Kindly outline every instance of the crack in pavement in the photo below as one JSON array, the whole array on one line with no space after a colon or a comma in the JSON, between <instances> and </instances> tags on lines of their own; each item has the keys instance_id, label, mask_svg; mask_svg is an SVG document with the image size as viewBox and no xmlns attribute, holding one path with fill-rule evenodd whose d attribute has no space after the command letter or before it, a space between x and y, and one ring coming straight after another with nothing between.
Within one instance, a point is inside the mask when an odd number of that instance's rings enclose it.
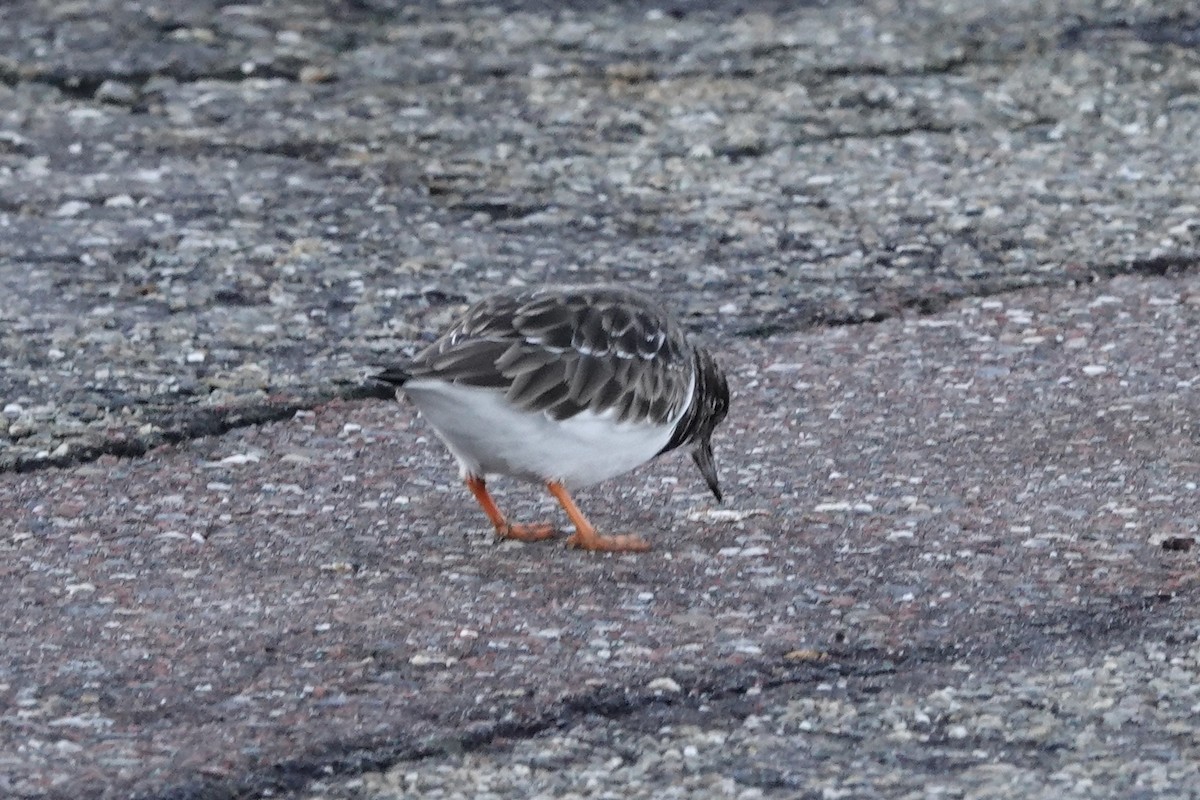
<instances>
[{"instance_id":1,"label":"crack in pavement","mask_svg":"<svg viewBox=\"0 0 1200 800\"><path fill-rule=\"evenodd\" d=\"M143 456L157 447L209 436L218 436L236 429L289 419L299 411L310 410L333 402L368 399L394 399L394 390L382 385L364 384L351 386L335 391L315 391L288 397L277 396L261 403L192 409L182 408L169 413L161 422L168 422L168 426L148 434L127 438L108 439L98 443L83 445L62 456L51 455L44 458L18 456L7 471L25 473L46 469L71 467L94 461L104 456L130 458ZM178 425L170 426L169 419L183 417Z\"/></svg>"},{"instance_id":2,"label":"crack in pavement","mask_svg":"<svg viewBox=\"0 0 1200 800\"><path fill-rule=\"evenodd\" d=\"M733 330L733 335L746 338L763 338L820 327L845 327L879 323L913 311L921 316L939 313L964 300L1003 296L1030 289L1051 289L1074 285L1091 284L1124 276L1139 276L1149 278L1181 275L1200 269L1200 253L1160 255L1114 263L1086 266L1069 266L1064 274L1037 279L1027 275L1004 279L973 282L969 292L956 290L901 292L889 289L882 292L864 289L864 297L882 301L872 306L870 315L853 312L840 313L812 304L800 304L780 311L769 323L741 327Z\"/></svg>"},{"instance_id":3,"label":"crack in pavement","mask_svg":"<svg viewBox=\"0 0 1200 800\"><path fill-rule=\"evenodd\" d=\"M65 468L92 462L104 456L131 458L143 456L157 447L209 436L218 436L236 429L289 419L297 412L314 409L332 402L368 399L392 400L395 393L387 386L366 383L346 385L334 390L309 390L290 395L277 394L261 403L199 408L173 408L150 420L160 429L149 433L77 445L64 455L18 456L0 472L25 473L48 469ZM1194 254L1166 254L1068 271L1067 281L1050 279L1035 283L1019 280L1005 280L974 285L971 294L956 291L897 293L876 298L883 301L871 307L871 316L853 312L841 314L808 303L781 310L770 323L732 329L732 337L759 339L820 327L844 327L879 323L911 312L924 316L938 313L965 299L1000 296L1031 288L1054 288L1069 284L1090 284L1120 276L1162 277L1180 275L1200 269L1200 253Z\"/></svg>"}]
</instances>

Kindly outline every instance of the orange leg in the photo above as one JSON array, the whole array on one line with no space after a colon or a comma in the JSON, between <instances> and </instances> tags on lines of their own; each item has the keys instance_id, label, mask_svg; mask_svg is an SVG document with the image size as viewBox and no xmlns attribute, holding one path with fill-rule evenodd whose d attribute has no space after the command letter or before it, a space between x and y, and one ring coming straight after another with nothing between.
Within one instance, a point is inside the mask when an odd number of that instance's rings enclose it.
<instances>
[{"instance_id":1,"label":"orange leg","mask_svg":"<svg viewBox=\"0 0 1200 800\"><path fill-rule=\"evenodd\" d=\"M557 482L547 482L547 488L563 508L575 527L575 532L567 541L568 545L591 551L630 552L644 552L650 550L650 545L641 537L634 535L625 535L607 536L599 534L579 509L564 486Z\"/></svg>"},{"instance_id":2,"label":"orange leg","mask_svg":"<svg viewBox=\"0 0 1200 800\"><path fill-rule=\"evenodd\" d=\"M484 479L478 476L467 476L466 484L495 528L498 538L518 540L528 542L545 540L554 536L555 531L552 525L543 523L530 525L514 524L508 522L495 503L487 490Z\"/></svg>"}]
</instances>

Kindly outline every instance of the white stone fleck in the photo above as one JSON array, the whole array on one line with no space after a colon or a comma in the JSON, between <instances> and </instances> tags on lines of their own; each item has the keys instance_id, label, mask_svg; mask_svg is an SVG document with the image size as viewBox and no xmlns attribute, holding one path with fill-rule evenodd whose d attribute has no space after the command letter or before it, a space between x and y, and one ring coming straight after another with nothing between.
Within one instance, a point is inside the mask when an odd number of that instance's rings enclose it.
<instances>
[{"instance_id":1,"label":"white stone fleck","mask_svg":"<svg viewBox=\"0 0 1200 800\"><path fill-rule=\"evenodd\" d=\"M55 210L52 215L61 218L69 218L74 217L87 210L91 207L90 203L84 201L72 200L64 203Z\"/></svg>"}]
</instances>

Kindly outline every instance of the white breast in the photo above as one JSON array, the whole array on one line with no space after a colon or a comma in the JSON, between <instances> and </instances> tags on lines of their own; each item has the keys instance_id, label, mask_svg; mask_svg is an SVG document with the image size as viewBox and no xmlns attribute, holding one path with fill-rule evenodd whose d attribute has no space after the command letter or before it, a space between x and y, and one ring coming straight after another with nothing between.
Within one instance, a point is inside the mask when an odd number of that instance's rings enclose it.
<instances>
[{"instance_id":1,"label":"white breast","mask_svg":"<svg viewBox=\"0 0 1200 800\"><path fill-rule=\"evenodd\" d=\"M667 444L677 419L663 426L645 422L616 422L610 412L599 414L586 411L566 420L555 420L541 412L530 413L511 408L497 390L455 385L432 379L409 380L402 388L458 460L464 473L483 475L507 475L537 482L560 481L572 489L596 483L628 471L652 458Z\"/></svg>"}]
</instances>

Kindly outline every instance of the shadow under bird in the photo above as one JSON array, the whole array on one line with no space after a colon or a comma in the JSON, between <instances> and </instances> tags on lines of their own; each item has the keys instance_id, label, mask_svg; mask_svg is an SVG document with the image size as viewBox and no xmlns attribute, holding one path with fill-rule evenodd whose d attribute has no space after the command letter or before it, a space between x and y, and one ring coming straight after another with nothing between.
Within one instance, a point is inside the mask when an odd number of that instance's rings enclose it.
<instances>
[{"instance_id":1,"label":"shadow under bird","mask_svg":"<svg viewBox=\"0 0 1200 800\"><path fill-rule=\"evenodd\" d=\"M617 286L540 288L490 296L473 305L436 340L410 362L385 368L375 379L397 386L413 403L456 458L467 485L501 537L533 542L554 536L552 524L512 524L498 508L486 488L485 476L505 475L542 484L559 501L576 529L567 544L591 551L646 551L650 545L638 535L600 535L576 505L568 491L612 478L675 448L690 447L693 459L718 502L722 499L711 443L712 434L728 413L729 393L725 375L708 351L689 342L681 326L658 303L641 293Z\"/></svg>"}]
</instances>

